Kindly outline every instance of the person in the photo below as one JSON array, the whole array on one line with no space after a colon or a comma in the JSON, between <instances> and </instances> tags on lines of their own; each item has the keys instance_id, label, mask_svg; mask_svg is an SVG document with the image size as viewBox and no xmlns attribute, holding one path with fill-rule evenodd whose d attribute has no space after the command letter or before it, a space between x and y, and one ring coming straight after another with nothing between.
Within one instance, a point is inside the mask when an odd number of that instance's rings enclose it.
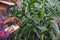
<instances>
[{"instance_id":1,"label":"person","mask_svg":"<svg viewBox=\"0 0 60 40\"><path fill-rule=\"evenodd\" d=\"M12 24L15 20L15 19L19 20L15 17L9 17L9 10L8 9L14 5L17 5L19 7L21 6L17 4L19 3L20 5L20 1L18 0L0 0L0 40L7 40L7 36L8 38L10 34L11 33L20 27L17 25L12 25L8 26L8 23L12 22Z\"/></svg>"}]
</instances>

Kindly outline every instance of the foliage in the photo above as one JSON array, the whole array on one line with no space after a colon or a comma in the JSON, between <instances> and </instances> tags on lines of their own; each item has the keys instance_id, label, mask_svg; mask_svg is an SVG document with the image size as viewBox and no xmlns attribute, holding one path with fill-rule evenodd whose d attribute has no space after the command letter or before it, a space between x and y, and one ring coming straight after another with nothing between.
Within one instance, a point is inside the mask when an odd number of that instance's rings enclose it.
<instances>
[{"instance_id":1,"label":"foliage","mask_svg":"<svg viewBox=\"0 0 60 40\"><path fill-rule=\"evenodd\" d=\"M14 13L11 15L14 15L18 18L22 20L20 26L20 28L13 33L11 35L9 38L9 40L57 40L57 34L59 31L58 24L57 26L56 19L59 18L60 14L59 15L60 9L60 2L57 0L21 0L22 4L20 8L15 7L17 6L11 8L11 12Z\"/></svg>"}]
</instances>

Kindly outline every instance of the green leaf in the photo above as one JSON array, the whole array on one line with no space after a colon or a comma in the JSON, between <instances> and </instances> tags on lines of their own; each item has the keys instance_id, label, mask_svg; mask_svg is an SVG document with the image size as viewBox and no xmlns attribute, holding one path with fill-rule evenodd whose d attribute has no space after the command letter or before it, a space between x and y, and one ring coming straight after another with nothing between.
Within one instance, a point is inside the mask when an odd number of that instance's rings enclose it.
<instances>
[{"instance_id":1,"label":"green leaf","mask_svg":"<svg viewBox=\"0 0 60 40\"><path fill-rule=\"evenodd\" d=\"M48 29L44 26L40 26L42 27L38 26L36 27L42 31L46 31Z\"/></svg>"}]
</instances>

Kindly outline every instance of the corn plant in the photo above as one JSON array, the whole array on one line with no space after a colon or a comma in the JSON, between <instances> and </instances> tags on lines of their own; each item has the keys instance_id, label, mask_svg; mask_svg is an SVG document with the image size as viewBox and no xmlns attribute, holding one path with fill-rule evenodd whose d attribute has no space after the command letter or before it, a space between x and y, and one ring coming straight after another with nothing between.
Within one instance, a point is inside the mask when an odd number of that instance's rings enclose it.
<instances>
[{"instance_id":1,"label":"corn plant","mask_svg":"<svg viewBox=\"0 0 60 40\"><path fill-rule=\"evenodd\" d=\"M15 7L17 6L11 8L11 12L14 17L15 14L16 17L22 20L20 25L20 29L19 27L18 31L16 31L13 33L11 35L8 39L9 40L57 40L57 35L59 31L59 29L58 25L56 21L60 16L59 12L60 14L60 4L59 0L21 0L22 4L20 8Z\"/></svg>"}]
</instances>

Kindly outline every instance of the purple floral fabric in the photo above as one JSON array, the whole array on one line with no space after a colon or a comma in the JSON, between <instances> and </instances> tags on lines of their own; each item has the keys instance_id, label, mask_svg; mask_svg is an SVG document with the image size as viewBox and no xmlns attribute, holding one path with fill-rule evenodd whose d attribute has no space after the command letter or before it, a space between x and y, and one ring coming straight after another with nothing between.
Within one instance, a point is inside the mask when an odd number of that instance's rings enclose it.
<instances>
[{"instance_id":1,"label":"purple floral fabric","mask_svg":"<svg viewBox=\"0 0 60 40\"><path fill-rule=\"evenodd\" d=\"M2 21L0 17L0 39L1 40L7 40L8 35L9 37L9 32L4 30L5 28L3 20L6 19L7 17L7 14L5 14L6 12L2 14L0 11L0 16L1 18L2 16ZM6 18L5 18L5 17L6 17Z\"/></svg>"}]
</instances>

